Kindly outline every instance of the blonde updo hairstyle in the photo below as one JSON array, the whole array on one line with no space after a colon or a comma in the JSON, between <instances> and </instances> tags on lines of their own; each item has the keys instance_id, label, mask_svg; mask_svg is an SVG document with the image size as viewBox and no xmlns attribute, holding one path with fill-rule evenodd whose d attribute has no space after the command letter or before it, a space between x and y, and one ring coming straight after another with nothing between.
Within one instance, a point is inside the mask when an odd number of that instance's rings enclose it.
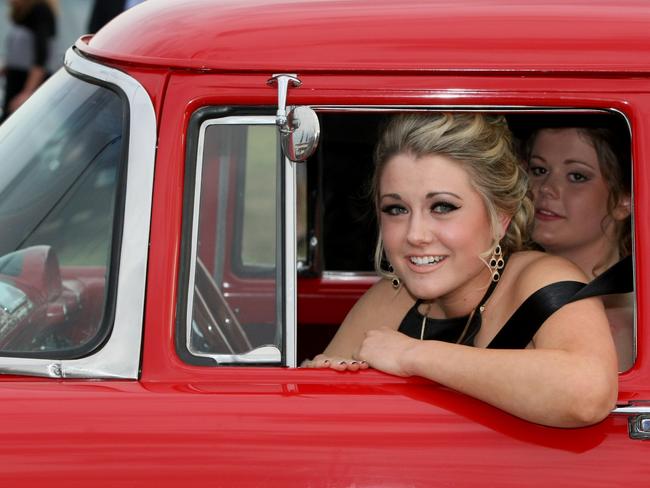
<instances>
[{"instance_id":1,"label":"blonde updo hairstyle","mask_svg":"<svg viewBox=\"0 0 650 488\"><path fill-rule=\"evenodd\" d=\"M382 134L375 151L375 169L372 182L372 190L376 209L379 217L379 183L386 164L396 155L405 154L418 158L433 155L441 155L453 159L467 171L473 186L480 194L485 204L491 222L492 240L490 247L480 257L486 260L499 243L506 254L529 248L533 219L533 206L528 194L528 178L514 150L510 131L503 116L480 113L411 113L398 115L391 119ZM381 227L375 253L375 269L381 276L391 279L396 276L382 268L383 254ZM500 235L500 214L510 217L511 221L504 235Z\"/></svg>"}]
</instances>

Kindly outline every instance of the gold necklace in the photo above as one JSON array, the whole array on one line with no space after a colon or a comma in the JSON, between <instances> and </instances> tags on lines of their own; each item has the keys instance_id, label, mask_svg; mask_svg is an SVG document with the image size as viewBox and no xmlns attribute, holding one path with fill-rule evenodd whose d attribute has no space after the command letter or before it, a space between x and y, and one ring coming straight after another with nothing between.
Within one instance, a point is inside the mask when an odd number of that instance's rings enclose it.
<instances>
[{"instance_id":1,"label":"gold necklace","mask_svg":"<svg viewBox=\"0 0 650 488\"><path fill-rule=\"evenodd\" d=\"M489 285L482 299L471 312L466 323L463 330L456 343L460 344L466 335L472 320L477 310L482 314L486 308L486 304L495 288L499 280L493 280ZM426 321L432 305L429 301L427 309L423 315L420 333L420 340L423 340L426 325ZM507 261L507 256L506 256L500 269L504 268Z\"/></svg>"},{"instance_id":2,"label":"gold necklace","mask_svg":"<svg viewBox=\"0 0 650 488\"><path fill-rule=\"evenodd\" d=\"M431 308L431 303L428 303L428 306L425 312L424 312L422 321L421 325L420 340L423 340L424 333L426 324L426 320Z\"/></svg>"},{"instance_id":3,"label":"gold necklace","mask_svg":"<svg viewBox=\"0 0 650 488\"><path fill-rule=\"evenodd\" d=\"M470 324L473 318L478 307L477 307L472 310L469 316L467 321L461 334L455 344L460 344L464 338L468 330ZM426 326L426 321L431 308L431 303L429 303L427 309L423 315L422 324L421 322L420 340L423 340L423 338ZM483 304L480 308L481 313L484 311L485 307Z\"/></svg>"}]
</instances>

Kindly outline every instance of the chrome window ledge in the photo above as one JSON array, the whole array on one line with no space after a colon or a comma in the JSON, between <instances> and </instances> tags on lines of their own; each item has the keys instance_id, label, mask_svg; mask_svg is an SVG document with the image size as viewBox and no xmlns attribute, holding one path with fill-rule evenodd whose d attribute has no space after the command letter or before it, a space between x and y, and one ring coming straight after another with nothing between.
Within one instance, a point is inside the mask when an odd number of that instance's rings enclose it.
<instances>
[{"instance_id":1,"label":"chrome window ledge","mask_svg":"<svg viewBox=\"0 0 650 488\"><path fill-rule=\"evenodd\" d=\"M350 281L367 280L374 279L379 280L380 276L376 272L372 271L323 271L322 276L323 280L340 281Z\"/></svg>"},{"instance_id":2,"label":"chrome window ledge","mask_svg":"<svg viewBox=\"0 0 650 488\"><path fill-rule=\"evenodd\" d=\"M641 406L635 405L626 405L624 406L619 406L612 410L613 415L614 414L638 415L641 414L650 414L650 405Z\"/></svg>"}]
</instances>

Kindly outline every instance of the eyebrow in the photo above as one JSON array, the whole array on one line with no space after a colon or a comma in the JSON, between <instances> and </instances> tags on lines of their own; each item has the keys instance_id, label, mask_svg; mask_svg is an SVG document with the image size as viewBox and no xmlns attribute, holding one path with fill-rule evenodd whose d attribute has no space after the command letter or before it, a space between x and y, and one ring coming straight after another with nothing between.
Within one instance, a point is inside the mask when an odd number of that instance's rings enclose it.
<instances>
[{"instance_id":1,"label":"eyebrow","mask_svg":"<svg viewBox=\"0 0 650 488\"><path fill-rule=\"evenodd\" d=\"M452 192L448 191L439 191L437 192L429 192L425 195L427 199L434 198L442 195L446 195L451 196L459 200L463 200L460 196ZM402 200L402 197L397 193L387 193L389 194L384 194L380 196L380 200L383 200L385 198L392 198L398 200Z\"/></svg>"},{"instance_id":2,"label":"eyebrow","mask_svg":"<svg viewBox=\"0 0 650 488\"><path fill-rule=\"evenodd\" d=\"M427 199L435 197L442 195L448 195L460 200L462 200L462 198L458 195L452 192L448 191L440 191L438 192L430 192L425 195Z\"/></svg>"},{"instance_id":3,"label":"eyebrow","mask_svg":"<svg viewBox=\"0 0 650 488\"><path fill-rule=\"evenodd\" d=\"M591 164L581 160L571 159L569 159L564 161L565 164L578 164L586 167L592 170L596 170L598 168L596 168Z\"/></svg>"},{"instance_id":4,"label":"eyebrow","mask_svg":"<svg viewBox=\"0 0 650 488\"><path fill-rule=\"evenodd\" d=\"M593 165L584 161L576 159L567 159L562 162L566 165L571 164L577 164L582 165L592 170L596 170ZM531 154L530 159L532 160L533 158L538 159L546 163L548 162L544 158L540 156L535 154Z\"/></svg>"}]
</instances>

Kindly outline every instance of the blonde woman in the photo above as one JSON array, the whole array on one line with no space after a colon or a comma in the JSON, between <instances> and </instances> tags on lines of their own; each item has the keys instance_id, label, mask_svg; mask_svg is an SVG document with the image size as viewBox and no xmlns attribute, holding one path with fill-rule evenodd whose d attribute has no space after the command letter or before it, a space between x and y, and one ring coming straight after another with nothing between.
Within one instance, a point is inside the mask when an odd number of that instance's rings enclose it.
<instances>
[{"instance_id":1,"label":"blonde woman","mask_svg":"<svg viewBox=\"0 0 650 488\"><path fill-rule=\"evenodd\" d=\"M603 306L597 297L566 304L536 326L508 327L509 319L532 294L543 299L558 291L555 285L574 284L574 290L587 280L581 269L565 259L526 249L534 210L527 194L527 177L512 149L511 136L503 117L480 114L440 113L403 115L392 119L377 147L374 186L380 229L376 266L385 279L379 281L355 304L326 350L303 366L354 371L370 367L395 375L424 377L482 400L519 417L545 425L571 427L593 424L604 418L615 404L617 392L616 356Z\"/></svg>"}]
</instances>

